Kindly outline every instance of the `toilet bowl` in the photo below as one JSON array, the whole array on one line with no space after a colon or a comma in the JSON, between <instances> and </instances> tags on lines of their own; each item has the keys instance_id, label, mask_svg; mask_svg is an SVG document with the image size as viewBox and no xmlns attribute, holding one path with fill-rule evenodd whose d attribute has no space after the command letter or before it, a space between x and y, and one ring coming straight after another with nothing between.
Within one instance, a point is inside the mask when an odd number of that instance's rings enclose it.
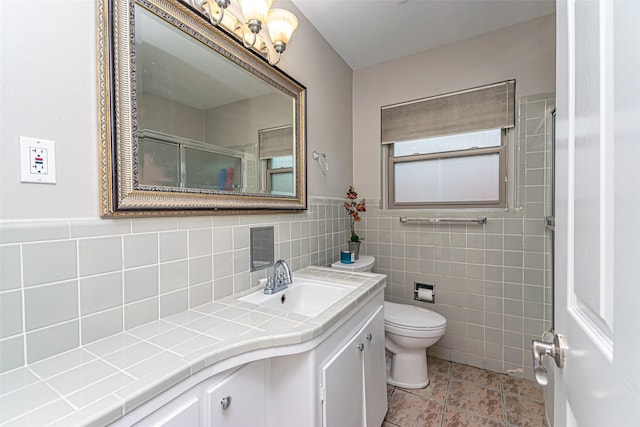
<instances>
[{"instance_id":1,"label":"toilet bowl","mask_svg":"<svg viewBox=\"0 0 640 427\"><path fill-rule=\"evenodd\" d=\"M426 349L434 344L444 335L446 327L446 319L441 315L425 308L404 304L393 303L384 301L385 321L385 347L392 353L387 378L388 384L405 388L423 388L429 384Z\"/></svg>"}]
</instances>

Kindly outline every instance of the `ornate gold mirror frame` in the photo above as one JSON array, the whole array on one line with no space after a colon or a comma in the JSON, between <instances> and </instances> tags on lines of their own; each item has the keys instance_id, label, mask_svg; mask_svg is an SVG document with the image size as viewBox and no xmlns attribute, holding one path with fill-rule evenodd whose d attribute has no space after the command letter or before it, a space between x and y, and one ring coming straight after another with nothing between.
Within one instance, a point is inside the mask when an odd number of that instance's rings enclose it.
<instances>
[{"instance_id":1,"label":"ornate gold mirror frame","mask_svg":"<svg viewBox=\"0 0 640 427\"><path fill-rule=\"evenodd\" d=\"M102 216L149 216L172 215L262 213L277 213L285 211L298 211L306 209L306 88L278 69L271 66L256 53L246 49L233 36L210 24L206 18L185 4L175 0L97 0L97 31L99 155L101 184L100 209ZM141 7L162 19L166 25L174 27L206 46L212 56L221 57L235 65L239 73L249 73L292 100L293 152L293 195L285 195L191 188L144 185L140 183L138 165L138 108L136 100L135 12Z\"/></svg>"}]
</instances>

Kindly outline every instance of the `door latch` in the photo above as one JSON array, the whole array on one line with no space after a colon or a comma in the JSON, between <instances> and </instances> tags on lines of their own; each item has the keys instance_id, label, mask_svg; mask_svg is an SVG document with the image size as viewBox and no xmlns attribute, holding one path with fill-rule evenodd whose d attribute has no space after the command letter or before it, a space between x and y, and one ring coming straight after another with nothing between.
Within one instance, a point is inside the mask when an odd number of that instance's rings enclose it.
<instances>
[{"instance_id":1,"label":"door latch","mask_svg":"<svg viewBox=\"0 0 640 427\"><path fill-rule=\"evenodd\" d=\"M545 386L548 384L548 378L547 371L543 364L543 356L548 356L552 358L558 368L563 368L566 360L566 342L563 336L559 334L555 334L552 343L536 340L532 340L532 351L534 372L536 380L540 385Z\"/></svg>"}]
</instances>

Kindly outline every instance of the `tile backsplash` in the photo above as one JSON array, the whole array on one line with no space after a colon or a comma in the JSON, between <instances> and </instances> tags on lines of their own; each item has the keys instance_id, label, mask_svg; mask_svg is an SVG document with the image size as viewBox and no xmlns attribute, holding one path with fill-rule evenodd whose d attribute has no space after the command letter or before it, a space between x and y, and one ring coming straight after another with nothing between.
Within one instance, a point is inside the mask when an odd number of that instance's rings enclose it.
<instances>
[{"instance_id":1,"label":"tile backsplash","mask_svg":"<svg viewBox=\"0 0 640 427\"><path fill-rule=\"evenodd\" d=\"M271 273L269 269L250 272L250 229L255 226L274 226L275 257L287 260L293 271L311 265L327 265L338 259L348 237L349 224L340 199L310 198L308 212L298 214L128 219L73 220L38 222L0 222L0 373L89 343L113 334L246 289Z\"/></svg>"}]
</instances>

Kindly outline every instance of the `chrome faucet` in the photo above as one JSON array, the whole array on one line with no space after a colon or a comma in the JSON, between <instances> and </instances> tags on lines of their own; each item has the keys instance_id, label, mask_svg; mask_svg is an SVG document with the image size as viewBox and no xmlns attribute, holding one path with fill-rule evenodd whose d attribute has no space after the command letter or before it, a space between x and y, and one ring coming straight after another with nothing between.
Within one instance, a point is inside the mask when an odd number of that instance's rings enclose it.
<instances>
[{"instance_id":1,"label":"chrome faucet","mask_svg":"<svg viewBox=\"0 0 640 427\"><path fill-rule=\"evenodd\" d=\"M273 277L269 278L264 290L264 294L273 294L283 290L287 288L292 282L292 276L291 271L288 265L285 261L281 259L275 262L274 267ZM283 271L278 272L280 266Z\"/></svg>"}]
</instances>

